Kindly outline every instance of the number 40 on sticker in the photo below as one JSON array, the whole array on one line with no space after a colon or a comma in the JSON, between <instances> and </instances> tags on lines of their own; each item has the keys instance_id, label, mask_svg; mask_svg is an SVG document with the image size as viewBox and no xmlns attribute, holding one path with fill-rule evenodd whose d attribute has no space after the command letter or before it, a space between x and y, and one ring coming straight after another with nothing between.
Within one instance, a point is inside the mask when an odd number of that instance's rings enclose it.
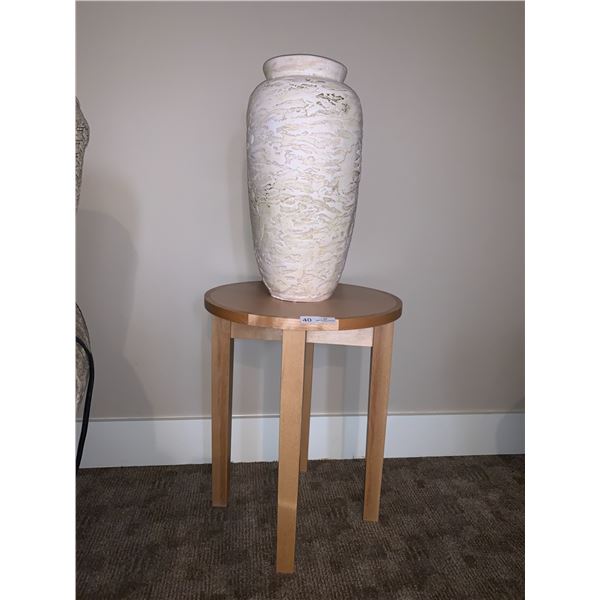
<instances>
[{"instance_id":1,"label":"number 40 on sticker","mask_svg":"<svg viewBox=\"0 0 600 600\"><path fill-rule=\"evenodd\" d=\"M317 316L300 316L299 318L301 322L307 324L330 323L335 323L336 321L335 317Z\"/></svg>"}]
</instances>

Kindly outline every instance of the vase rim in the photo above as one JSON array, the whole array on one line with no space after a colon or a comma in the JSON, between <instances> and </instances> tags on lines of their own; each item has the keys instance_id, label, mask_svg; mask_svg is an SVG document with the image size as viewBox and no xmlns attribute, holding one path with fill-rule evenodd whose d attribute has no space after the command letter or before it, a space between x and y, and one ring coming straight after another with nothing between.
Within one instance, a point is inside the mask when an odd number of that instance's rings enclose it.
<instances>
[{"instance_id":1,"label":"vase rim","mask_svg":"<svg viewBox=\"0 0 600 600\"><path fill-rule=\"evenodd\" d=\"M279 55L271 58L266 61L263 66L263 71L267 80L290 76L303 76L314 77L333 80L342 83L347 75L347 67L339 61L319 55L303 53L291 54Z\"/></svg>"}]
</instances>

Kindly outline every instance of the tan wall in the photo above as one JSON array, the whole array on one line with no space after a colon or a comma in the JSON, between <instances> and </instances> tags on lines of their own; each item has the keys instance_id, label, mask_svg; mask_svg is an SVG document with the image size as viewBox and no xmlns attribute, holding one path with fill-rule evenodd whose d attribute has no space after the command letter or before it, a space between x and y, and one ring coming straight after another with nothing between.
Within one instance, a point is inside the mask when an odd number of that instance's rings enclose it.
<instances>
[{"instance_id":1,"label":"tan wall","mask_svg":"<svg viewBox=\"0 0 600 600\"><path fill-rule=\"evenodd\" d=\"M245 112L248 95L262 79L261 64L272 55L305 52L333 57L348 65L347 83L359 93L364 111L364 155L356 227L342 281L385 289L403 298L406 309L396 329L390 411L403 412L507 411L523 408L524 316L524 56L522 3L365 3L241 4L85 2L77 7L77 92L91 129L77 227L77 298L88 320L97 366L94 417L196 416L209 414L209 318L203 307L203 291L221 283L257 278L247 207L245 161ZM366 412L368 350L319 347L315 357L314 412ZM234 413L267 414L278 412L279 347L263 342L241 342L236 346Z\"/></svg>"}]
</instances>

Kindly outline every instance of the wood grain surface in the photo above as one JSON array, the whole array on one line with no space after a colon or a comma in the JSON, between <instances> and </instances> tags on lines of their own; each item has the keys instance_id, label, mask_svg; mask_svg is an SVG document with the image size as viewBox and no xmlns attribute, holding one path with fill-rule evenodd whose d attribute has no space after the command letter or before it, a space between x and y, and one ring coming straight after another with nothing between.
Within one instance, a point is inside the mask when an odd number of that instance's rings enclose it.
<instances>
[{"instance_id":1,"label":"wood grain surface","mask_svg":"<svg viewBox=\"0 0 600 600\"><path fill-rule=\"evenodd\" d=\"M361 286L346 284L338 284L333 296L326 301L309 303L278 300L272 297L262 282L254 281L220 286L207 291L205 295L205 308L214 315L238 323L254 326L281 329L334 331L375 327L394 321L400 317L402 310L402 301L393 294ZM334 321L325 323L307 324L300 321L300 316L311 316L330 317Z\"/></svg>"}]
</instances>

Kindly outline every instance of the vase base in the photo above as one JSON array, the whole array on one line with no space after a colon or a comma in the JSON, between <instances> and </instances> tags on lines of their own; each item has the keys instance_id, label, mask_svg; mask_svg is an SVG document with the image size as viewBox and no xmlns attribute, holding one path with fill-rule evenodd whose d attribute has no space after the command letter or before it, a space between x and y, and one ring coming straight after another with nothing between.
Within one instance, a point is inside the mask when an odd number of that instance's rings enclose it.
<instances>
[{"instance_id":1,"label":"vase base","mask_svg":"<svg viewBox=\"0 0 600 600\"><path fill-rule=\"evenodd\" d=\"M325 295L314 298L306 298L286 297L283 295L279 295L270 291L271 296L276 299L288 302L308 303L312 303L321 302L327 300L332 296L333 292Z\"/></svg>"}]
</instances>

